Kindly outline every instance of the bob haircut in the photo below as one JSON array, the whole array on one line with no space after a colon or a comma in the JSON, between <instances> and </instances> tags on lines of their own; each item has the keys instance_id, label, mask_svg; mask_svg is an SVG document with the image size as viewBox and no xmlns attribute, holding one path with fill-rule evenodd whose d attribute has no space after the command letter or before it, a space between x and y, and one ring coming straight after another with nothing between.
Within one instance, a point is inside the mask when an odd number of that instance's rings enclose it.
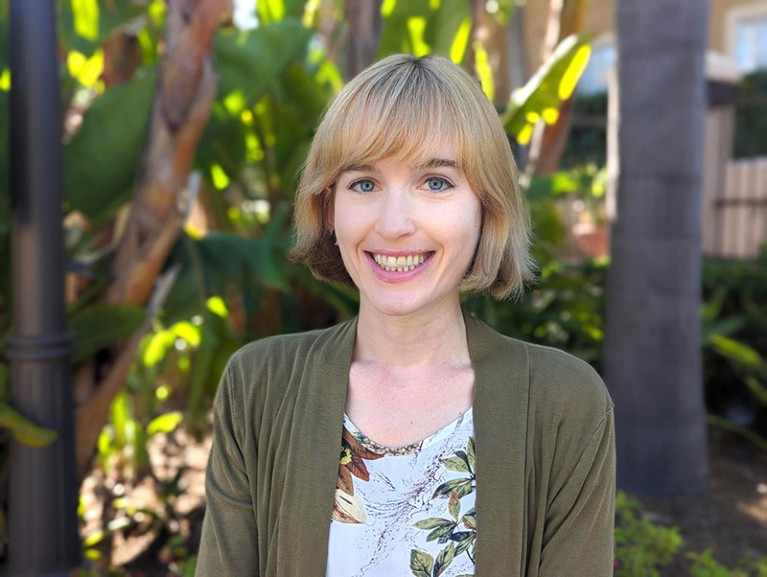
<instances>
[{"instance_id":1,"label":"bob haircut","mask_svg":"<svg viewBox=\"0 0 767 577\"><path fill-rule=\"evenodd\" d=\"M531 276L529 250L530 224L517 184L517 170L508 139L493 106L482 92L479 82L448 59L436 56L417 57L394 54L365 69L342 89L327 110L316 132L300 179L295 203L296 244L289 255L294 261L304 261L317 278L354 287L344 266L329 219L333 204L334 185L340 174L354 165L371 165L382 159L391 159L417 165L435 157L445 142L453 143L457 170L462 171L481 203L482 225L474 258L460 288L467 292L488 293L500 300L521 292L525 281Z\"/></svg>"}]
</instances>

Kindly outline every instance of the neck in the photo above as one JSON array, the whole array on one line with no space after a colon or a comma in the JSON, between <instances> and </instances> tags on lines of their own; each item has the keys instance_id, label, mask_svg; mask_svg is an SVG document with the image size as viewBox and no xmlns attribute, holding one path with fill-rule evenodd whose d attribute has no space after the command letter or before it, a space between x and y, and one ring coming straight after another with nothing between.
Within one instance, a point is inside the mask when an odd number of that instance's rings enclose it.
<instances>
[{"instance_id":1,"label":"neck","mask_svg":"<svg viewBox=\"0 0 767 577\"><path fill-rule=\"evenodd\" d=\"M363 362L383 363L392 368L403 368L428 365L448 365L465 364L470 362L465 324L460 306L456 301L456 306L444 310L437 314L420 314L404 316L396 316L384 315L361 302L354 353L355 360Z\"/></svg>"}]
</instances>

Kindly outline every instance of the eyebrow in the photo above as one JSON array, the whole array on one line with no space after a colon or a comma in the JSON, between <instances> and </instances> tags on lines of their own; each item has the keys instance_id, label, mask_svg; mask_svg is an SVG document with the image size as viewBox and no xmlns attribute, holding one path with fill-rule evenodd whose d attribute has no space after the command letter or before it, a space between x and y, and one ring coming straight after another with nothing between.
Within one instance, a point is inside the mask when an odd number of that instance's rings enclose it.
<instances>
[{"instance_id":1,"label":"eyebrow","mask_svg":"<svg viewBox=\"0 0 767 577\"><path fill-rule=\"evenodd\" d=\"M455 168L457 163L453 160L440 158L434 158L414 168L421 170L424 169L435 168L448 167Z\"/></svg>"},{"instance_id":2,"label":"eyebrow","mask_svg":"<svg viewBox=\"0 0 767 577\"><path fill-rule=\"evenodd\" d=\"M350 164L342 167L340 173L341 174L348 172L358 172L356 171L365 172L373 171L376 169L372 165L366 164Z\"/></svg>"},{"instance_id":3,"label":"eyebrow","mask_svg":"<svg viewBox=\"0 0 767 577\"><path fill-rule=\"evenodd\" d=\"M448 167L455 168L457 165L455 160L440 158L434 158L412 168L416 170L421 170L435 168ZM376 170L374 166L367 164L350 164L345 166L341 169L340 173L360 171L365 172L374 171Z\"/></svg>"}]
</instances>

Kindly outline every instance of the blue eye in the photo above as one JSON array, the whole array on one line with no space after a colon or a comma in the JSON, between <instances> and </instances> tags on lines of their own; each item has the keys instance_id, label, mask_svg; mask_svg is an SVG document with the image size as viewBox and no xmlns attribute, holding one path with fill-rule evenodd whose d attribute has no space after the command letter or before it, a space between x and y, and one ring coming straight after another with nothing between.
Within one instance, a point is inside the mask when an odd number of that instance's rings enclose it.
<instances>
[{"instance_id":1,"label":"blue eye","mask_svg":"<svg viewBox=\"0 0 767 577\"><path fill-rule=\"evenodd\" d=\"M364 179L355 182L349 187L356 192L369 193L375 191L375 184L372 180Z\"/></svg>"},{"instance_id":2,"label":"blue eye","mask_svg":"<svg viewBox=\"0 0 767 577\"><path fill-rule=\"evenodd\" d=\"M452 186L446 179L439 177L431 177L426 180L426 186L429 191L440 192L447 190Z\"/></svg>"}]
</instances>

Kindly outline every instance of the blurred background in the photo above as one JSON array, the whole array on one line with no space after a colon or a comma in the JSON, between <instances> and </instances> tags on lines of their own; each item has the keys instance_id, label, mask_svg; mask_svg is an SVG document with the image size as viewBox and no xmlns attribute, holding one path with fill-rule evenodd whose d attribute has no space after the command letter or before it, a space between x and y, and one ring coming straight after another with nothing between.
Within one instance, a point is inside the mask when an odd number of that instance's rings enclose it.
<instances>
[{"instance_id":1,"label":"blurred background","mask_svg":"<svg viewBox=\"0 0 767 577\"><path fill-rule=\"evenodd\" d=\"M590 363L604 376L616 401L620 466L615 565L617 576L767 576L767 0L659 1L575 0L56 0L67 325L74 337L71 370L82 563L78 575L192 575L204 506L204 469L210 442L210 405L226 360L242 344L263 336L328 326L356 314L356 293L319 282L285 256L293 241L291 210L297 177L323 108L348 79L379 57L398 52L444 54L474 73L496 106L520 166L521 182L532 213L538 278L516 303L469 297L464 306L504 334L564 349ZM18 409L12 396L12 314L22 296L12 291L11 237L13 209L11 186L9 0L0 1L0 521L0 568L7 559L12 445L43 449L56 442L56 432Z\"/></svg>"}]
</instances>

